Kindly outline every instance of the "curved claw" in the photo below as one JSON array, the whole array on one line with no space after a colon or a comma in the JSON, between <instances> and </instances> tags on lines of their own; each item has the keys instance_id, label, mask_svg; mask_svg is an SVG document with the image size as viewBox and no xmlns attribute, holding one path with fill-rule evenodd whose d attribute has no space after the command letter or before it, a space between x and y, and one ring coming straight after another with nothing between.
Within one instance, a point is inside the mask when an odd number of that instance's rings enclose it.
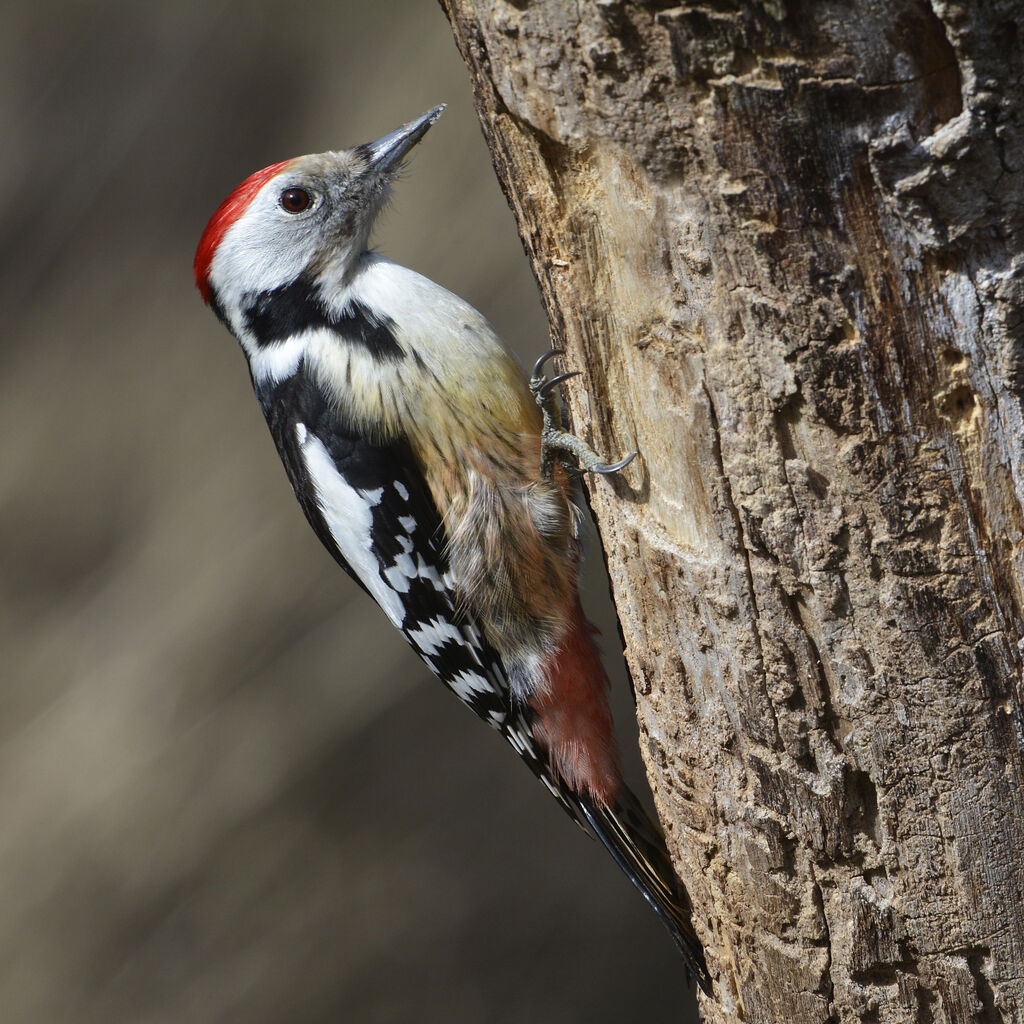
<instances>
[{"instance_id":1,"label":"curved claw","mask_svg":"<svg viewBox=\"0 0 1024 1024\"><path fill-rule=\"evenodd\" d=\"M597 464L584 471L605 475L617 473L630 464L638 455L638 451L635 451L616 463L608 465L604 464Z\"/></svg>"},{"instance_id":2,"label":"curved claw","mask_svg":"<svg viewBox=\"0 0 1024 1024\"><path fill-rule=\"evenodd\" d=\"M560 384L567 380L580 375L581 371L572 371L560 374L546 381L538 390L538 396L544 397Z\"/></svg>"},{"instance_id":3,"label":"curved claw","mask_svg":"<svg viewBox=\"0 0 1024 1024\"><path fill-rule=\"evenodd\" d=\"M548 350L539 357L534 366L532 374L533 378L537 379L543 377L543 365L550 359L557 356L564 355L564 350L552 348Z\"/></svg>"}]
</instances>

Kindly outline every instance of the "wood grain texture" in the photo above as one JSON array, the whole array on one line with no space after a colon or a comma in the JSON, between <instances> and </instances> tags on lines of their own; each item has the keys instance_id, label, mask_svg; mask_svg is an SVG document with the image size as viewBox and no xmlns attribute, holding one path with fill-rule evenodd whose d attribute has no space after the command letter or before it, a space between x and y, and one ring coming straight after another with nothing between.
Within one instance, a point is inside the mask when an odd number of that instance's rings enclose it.
<instances>
[{"instance_id":1,"label":"wood grain texture","mask_svg":"<svg viewBox=\"0 0 1024 1024\"><path fill-rule=\"evenodd\" d=\"M638 446L643 458L618 481L590 484L634 679L649 777L716 981L715 999L701 1001L707 1022L1018 1021L1024 1018L1024 815L1021 708L1024 332L1021 260L1022 72L1016 4L1004 2L663 3L442 0L474 83L479 116L549 311L553 340L585 375L567 391L573 424L610 457Z\"/></svg>"}]
</instances>

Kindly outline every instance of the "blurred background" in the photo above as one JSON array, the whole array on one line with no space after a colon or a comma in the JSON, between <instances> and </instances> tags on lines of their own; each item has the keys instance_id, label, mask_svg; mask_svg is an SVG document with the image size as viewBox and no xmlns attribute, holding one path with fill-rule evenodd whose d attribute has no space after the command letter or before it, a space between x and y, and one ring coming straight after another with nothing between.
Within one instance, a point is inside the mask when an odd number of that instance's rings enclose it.
<instances>
[{"instance_id":1,"label":"blurred background","mask_svg":"<svg viewBox=\"0 0 1024 1024\"><path fill-rule=\"evenodd\" d=\"M286 157L371 140L440 101L450 108L415 154L376 236L377 248L470 299L529 361L548 345L536 290L476 122L468 77L439 8L430 2L5 3L0 48L2 216L0 462L2 709L0 716L0 1018L2 1022L555 1021L685 1021L694 1002L667 934L604 852L577 830L505 746L434 682L367 598L335 567L301 517L250 389L241 352L201 302L191 279L192 252L208 217L230 189L253 170ZM593 553L589 604L615 668L617 715L633 748L631 704L598 553Z\"/></svg>"}]
</instances>

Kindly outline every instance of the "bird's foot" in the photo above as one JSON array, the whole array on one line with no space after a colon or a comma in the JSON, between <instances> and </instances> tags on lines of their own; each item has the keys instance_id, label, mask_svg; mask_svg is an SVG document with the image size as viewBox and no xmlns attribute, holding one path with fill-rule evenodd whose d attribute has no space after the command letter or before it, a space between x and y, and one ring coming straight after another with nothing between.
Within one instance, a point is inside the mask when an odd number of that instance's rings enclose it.
<instances>
[{"instance_id":1,"label":"bird's foot","mask_svg":"<svg viewBox=\"0 0 1024 1024\"><path fill-rule=\"evenodd\" d=\"M563 373L548 379L543 372L544 364L553 357L564 354L562 350L552 349L543 354L535 364L530 382L530 388L543 414L541 465L541 475L543 479L552 480L555 462L561 462L566 469L579 473L590 472L604 475L616 473L628 466L637 455L637 451L617 462L608 464L588 445L578 437L562 429L562 421L556 398L556 388L567 380L579 375L579 371Z\"/></svg>"}]
</instances>

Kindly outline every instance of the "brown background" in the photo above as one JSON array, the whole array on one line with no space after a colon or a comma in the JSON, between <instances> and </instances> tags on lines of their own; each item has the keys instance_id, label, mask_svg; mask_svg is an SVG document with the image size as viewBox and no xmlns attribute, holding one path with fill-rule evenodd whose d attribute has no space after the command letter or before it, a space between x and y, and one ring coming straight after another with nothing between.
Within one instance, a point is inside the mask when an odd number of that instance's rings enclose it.
<instances>
[{"instance_id":1,"label":"brown background","mask_svg":"<svg viewBox=\"0 0 1024 1024\"><path fill-rule=\"evenodd\" d=\"M440 10L426 0L375 3L7 4L0 41L0 130L3 218L0 528L3 538L0 778L0 1021L676 1021L692 1000L667 935L601 850L579 833L503 745L432 681L368 600L332 565L298 512L253 397L238 348L201 303L191 281L191 254L208 216L230 188L254 169L291 155L368 141L440 101L450 109L419 150L376 237L377 247L468 297L528 359L547 346L534 284L473 115L468 80ZM600 579L594 590L610 651L619 647ZM628 726L630 706L621 669L615 681Z\"/></svg>"}]
</instances>

